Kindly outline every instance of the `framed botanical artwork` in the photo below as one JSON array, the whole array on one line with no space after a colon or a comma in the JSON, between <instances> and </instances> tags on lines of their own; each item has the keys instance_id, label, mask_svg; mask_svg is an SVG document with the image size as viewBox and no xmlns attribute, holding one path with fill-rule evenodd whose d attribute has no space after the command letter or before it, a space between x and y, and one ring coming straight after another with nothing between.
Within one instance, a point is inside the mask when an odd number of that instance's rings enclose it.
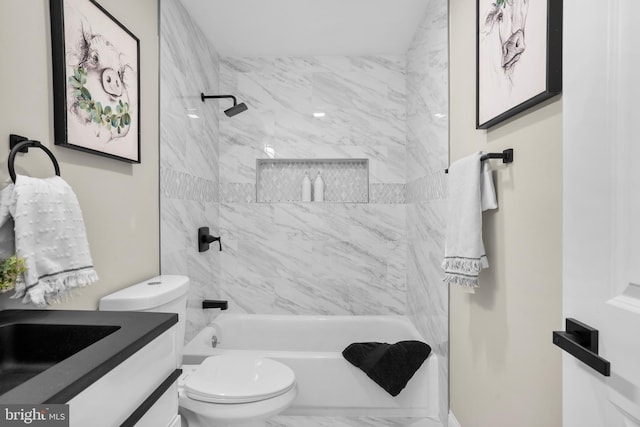
<instances>
[{"instance_id":1,"label":"framed botanical artwork","mask_svg":"<svg viewBox=\"0 0 640 427\"><path fill-rule=\"evenodd\" d=\"M50 0L53 68L55 137L55 144L132 163L140 163L140 142L139 39L94 0Z\"/></svg>"},{"instance_id":2,"label":"framed botanical artwork","mask_svg":"<svg viewBox=\"0 0 640 427\"><path fill-rule=\"evenodd\" d=\"M476 67L477 76L476 95L476 129L487 129L539 103L560 93L562 89L562 0L477 0Z\"/></svg>"}]
</instances>

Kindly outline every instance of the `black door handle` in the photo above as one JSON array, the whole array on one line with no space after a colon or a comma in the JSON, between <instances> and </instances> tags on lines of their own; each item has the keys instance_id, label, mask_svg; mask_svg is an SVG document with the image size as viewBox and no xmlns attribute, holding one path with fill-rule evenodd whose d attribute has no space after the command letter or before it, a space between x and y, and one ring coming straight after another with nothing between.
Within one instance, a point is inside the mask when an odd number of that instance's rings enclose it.
<instances>
[{"instance_id":1,"label":"black door handle","mask_svg":"<svg viewBox=\"0 0 640 427\"><path fill-rule=\"evenodd\" d=\"M610 376L610 362L606 360L598 355L598 330L595 329L583 323L571 318L566 318L566 331L553 331L553 343L557 346L566 351L604 376Z\"/></svg>"}]
</instances>

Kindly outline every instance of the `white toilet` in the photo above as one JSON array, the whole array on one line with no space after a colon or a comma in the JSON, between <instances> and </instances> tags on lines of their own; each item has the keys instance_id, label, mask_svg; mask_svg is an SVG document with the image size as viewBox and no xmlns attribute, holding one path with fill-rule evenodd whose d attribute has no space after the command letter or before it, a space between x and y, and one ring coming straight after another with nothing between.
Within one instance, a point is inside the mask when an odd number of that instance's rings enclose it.
<instances>
[{"instance_id":1,"label":"white toilet","mask_svg":"<svg viewBox=\"0 0 640 427\"><path fill-rule=\"evenodd\" d=\"M196 427L261 427L266 425L266 420L270 417L276 415L291 405L297 394L294 372L286 365L267 358L220 355L206 358L200 365L182 365L183 372L178 381L180 413L183 417L183 426ZM186 305L189 280L186 276L162 275L124 289L104 297L100 300L99 309L105 311L132 311L173 312L178 314L177 352L179 360L176 361L177 367L181 365L182 352L186 319Z\"/></svg>"}]
</instances>

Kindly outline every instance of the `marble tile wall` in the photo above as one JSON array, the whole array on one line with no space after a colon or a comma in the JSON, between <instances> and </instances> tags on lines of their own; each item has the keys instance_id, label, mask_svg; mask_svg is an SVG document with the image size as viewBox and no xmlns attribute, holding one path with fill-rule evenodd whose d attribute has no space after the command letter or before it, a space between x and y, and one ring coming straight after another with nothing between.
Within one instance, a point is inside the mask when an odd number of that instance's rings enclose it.
<instances>
[{"instance_id":1,"label":"marble tile wall","mask_svg":"<svg viewBox=\"0 0 640 427\"><path fill-rule=\"evenodd\" d=\"M448 164L447 43L447 1L433 0L406 56L390 57L291 57L219 58L178 1L161 0L161 220L162 273L188 274L194 283L189 298L187 340L209 320L198 305L203 298L224 298L230 301L230 311L305 314L408 314L440 358L441 416L444 426L448 409L447 288L442 284L440 266L443 250L446 179L443 173ZM368 158L370 162L370 203L256 203L256 158ZM414 420L277 417L271 424L275 426L326 425L401 426ZM225 100L200 103L199 92L235 94L250 110L230 119L221 114ZM198 227L206 225L222 235L224 251L198 254L194 235ZM324 118L313 118L313 112L325 112ZM199 119L189 119L186 113L199 115Z\"/></svg>"},{"instance_id":2,"label":"marble tile wall","mask_svg":"<svg viewBox=\"0 0 640 427\"><path fill-rule=\"evenodd\" d=\"M220 179L221 185L220 228L225 246L220 265L220 277L223 296L230 300L230 310L261 313L322 314L404 314L406 308L405 267L406 263L405 186L405 56L374 57L221 57L221 91L234 95L249 106L248 111L230 119L220 119ZM370 203L255 203L256 162L257 158L295 158L306 159L369 158ZM313 112L323 112L325 117L315 118Z\"/></svg>"},{"instance_id":3,"label":"marble tile wall","mask_svg":"<svg viewBox=\"0 0 640 427\"><path fill-rule=\"evenodd\" d=\"M447 0L429 0L430 6L423 22L416 33L407 55L407 118L406 123L407 145L407 180L406 203L407 237L407 275L408 313L440 359L439 383L441 400L440 420L446 426L448 407L448 289L442 281L441 264L444 252L444 239L446 203L446 176L444 172L448 164L448 42Z\"/></svg>"},{"instance_id":4,"label":"marble tile wall","mask_svg":"<svg viewBox=\"0 0 640 427\"><path fill-rule=\"evenodd\" d=\"M202 298L219 298L219 252L214 250L203 253L198 253L197 240L197 228L207 225L213 234L219 234L219 176L218 157L219 131L218 127L219 111L217 103L201 103L200 92L217 92L219 84L219 60L214 48L210 46L180 2L172 0L162 0L160 4L160 112L161 260L161 274L180 274L190 276L191 287L188 299L187 329L185 339L189 340L210 320L205 317L212 315L203 311L200 306ZM188 114L199 117L192 119Z\"/></svg>"},{"instance_id":5,"label":"marble tile wall","mask_svg":"<svg viewBox=\"0 0 640 427\"><path fill-rule=\"evenodd\" d=\"M255 158L367 158L370 162L370 179L372 183L405 183L405 56L360 57L330 56L306 56L302 57L221 57L221 91L233 94L248 105L249 111L228 120L222 119L220 123L221 141L220 145L221 183L255 183ZM324 117L315 118L312 113L324 113Z\"/></svg>"},{"instance_id":6,"label":"marble tile wall","mask_svg":"<svg viewBox=\"0 0 640 427\"><path fill-rule=\"evenodd\" d=\"M225 248L221 258L220 277L223 296L230 301L230 310L255 313L318 314L404 314L406 305L405 278L406 246L405 206L397 204L319 203L220 203L220 227Z\"/></svg>"}]
</instances>

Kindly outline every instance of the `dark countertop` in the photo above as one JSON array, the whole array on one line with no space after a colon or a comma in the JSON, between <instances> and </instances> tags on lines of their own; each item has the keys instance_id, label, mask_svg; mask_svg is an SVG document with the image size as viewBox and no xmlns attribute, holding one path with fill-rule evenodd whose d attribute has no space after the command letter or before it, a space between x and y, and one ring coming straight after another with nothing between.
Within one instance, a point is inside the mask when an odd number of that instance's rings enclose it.
<instances>
[{"instance_id":1,"label":"dark countertop","mask_svg":"<svg viewBox=\"0 0 640 427\"><path fill-rule=\"evenodd\" d=\"M167 313L102 311L36 310L0 310L0 327L18 324L114 326L119 328L110 334L31 378L0 396L0 404L18 404L65 403L84 390L133 354L178 322L177 314Z\"/></svg>"}]
</instances>

